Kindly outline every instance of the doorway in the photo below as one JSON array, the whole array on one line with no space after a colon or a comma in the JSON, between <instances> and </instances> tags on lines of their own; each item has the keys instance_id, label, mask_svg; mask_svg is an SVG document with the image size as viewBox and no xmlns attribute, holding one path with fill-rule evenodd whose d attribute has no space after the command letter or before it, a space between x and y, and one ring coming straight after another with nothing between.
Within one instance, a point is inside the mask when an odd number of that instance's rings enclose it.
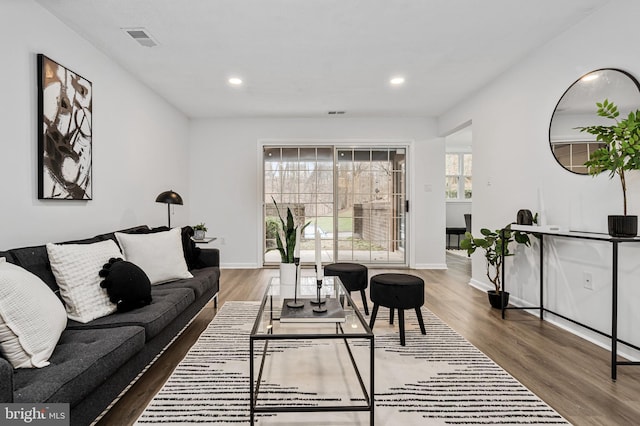
<instances>
[{"instance_id":1,"label":"doorway","mask_svg":"<svg viewBox=\"0 0 640 426\"><path fill-rule=\"evenodd\" d=\"M471 213L472 209L473 189L472 127L469 125L451 134L445 138L446 183L445 187L446 209L446 248L451 253L466 256L466 253L460 251L459 243L464 237L465 232L470 230L472 218Z\"/></svg>"}]
</instances>

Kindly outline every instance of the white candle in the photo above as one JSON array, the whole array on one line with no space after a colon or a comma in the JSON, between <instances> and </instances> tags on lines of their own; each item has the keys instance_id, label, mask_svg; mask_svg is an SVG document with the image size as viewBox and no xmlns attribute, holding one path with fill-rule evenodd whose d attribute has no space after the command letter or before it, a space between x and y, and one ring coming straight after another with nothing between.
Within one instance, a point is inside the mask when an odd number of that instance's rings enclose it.
<instances>
[{"instance_id":1,"label":"white candle","mask_svg":"<svg viewBox=\"0 0 640 426\"><path fill-rule=\"evenodd\" d=\"M294 253L294 258L300 258L300 237L301 239L300 231L300 227L296 228L296 235Z\"/></svg>"},{"instance_id":2,"label":"white candle","mask_svg":"<svg viewBox=\"0 0 640 426\"><path fill-rule=\"evenodd\" d=\"M316 264L317 278L318 280L322 279L321 270L322 272L321 251L321 237L316 223L315 230L315 258Z\"/></svg>"},{"instance_id":3,"label":"white candle","mask_svg":"<svg viewBox=\"0 0 640 426\"><path fill-rule=\"evenodd\" d=\"M544 205L544 200L543 191L541 187L539 187L538 190L538 196L539 206L540 210L538 218L538 223L536 223L540 226L545 226L547 225L545 208Z\"/></svg>"}]
</instances>

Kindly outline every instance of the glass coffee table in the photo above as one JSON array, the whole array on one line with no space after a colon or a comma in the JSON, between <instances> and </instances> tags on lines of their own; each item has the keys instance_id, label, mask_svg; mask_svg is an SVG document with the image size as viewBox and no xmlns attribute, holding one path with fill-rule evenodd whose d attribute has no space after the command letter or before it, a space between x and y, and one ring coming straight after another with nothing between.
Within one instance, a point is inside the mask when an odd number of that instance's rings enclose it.
<instances>
[{"instance_id":1,"label":"glass coffee table","mask_svg":"<svg viewBox=\"0 0 640 426\"><path fill-rule=\"evenodd\" d=\"M323 277L320 297L327 309L327 313L315 313L310 302L318 300L316 276L302 276L297 291L297 301L305 303L305 308L288 308L286 302L295 298L295 285L281 285L278 277L272 277L265 293L250 336L250 419L253 426L257 414L325 412L322 417L309 417L310 424L318 424L319 420L326 420L328 412L369 412L369 425L374 425L374 335L338 277ZM270 416L260 416L260 423L268 424Z\"/></svg>"}]
</instances>

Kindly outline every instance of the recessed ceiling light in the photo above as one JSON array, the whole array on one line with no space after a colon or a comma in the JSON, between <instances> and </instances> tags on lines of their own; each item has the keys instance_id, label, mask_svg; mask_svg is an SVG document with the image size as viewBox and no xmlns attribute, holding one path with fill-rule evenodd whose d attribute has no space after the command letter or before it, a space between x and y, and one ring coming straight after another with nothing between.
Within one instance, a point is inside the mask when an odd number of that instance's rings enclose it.
<instances>
[{"instance_id":1,"label":"recessed ceiling light","mask_svg":"<svg viewBox=\"0 0 640 426\"><path fill-rule=\"evenodd\" d=\"M242 79L235 77L233 77L228 79L228 82L233 85L240 85L243 83Z\"/></svg>"},{"instance_id":2,"label":"recessed ceiling light","mask_svg":"<svg viewBox=\"0 0 640 426\"><path fill-rule=\"evenodd\" d=\"M393 85L400 85L404 83L405 82L405 78L403 77L395 77L391 79L390 82Z\"/></svg>"}]
</instances>

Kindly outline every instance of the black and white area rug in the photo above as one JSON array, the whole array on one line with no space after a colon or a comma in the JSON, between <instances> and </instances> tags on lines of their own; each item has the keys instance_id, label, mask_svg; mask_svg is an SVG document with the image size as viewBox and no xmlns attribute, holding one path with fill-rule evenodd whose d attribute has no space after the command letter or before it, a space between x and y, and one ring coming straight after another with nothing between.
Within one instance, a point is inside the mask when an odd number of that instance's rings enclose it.
<instances>
[{"instance_id":1,"label":"black and white area rug","mask_svg":"<svg viewBox=\"0 0 640 426\"><path fill-rule=\"evenodd\" d=\"M388 309L381 308L374 328L375 342L375 424L380 426L413 425L540 425L570 424L554 410L427 309L422 309L427 335L420 334L414 311L406 311L406 347L400 346L397 323L393 326L388 324ZM259 302L227 302L136 422L140 425L156 424L193 425L198 424L249 425L249 334L259 307ZM284 347L272 346L273 354L267 357L260 396L267 404L314 405L362 402L359 386L346 378L354 375L343 343L337 339L310 342L300 341L280 343ZM369 425L368 413L289 413L257 416L256 425ZM354 355L368 357L368 348L363 345L354 345Z\"/></svg>"}]
</instances>

